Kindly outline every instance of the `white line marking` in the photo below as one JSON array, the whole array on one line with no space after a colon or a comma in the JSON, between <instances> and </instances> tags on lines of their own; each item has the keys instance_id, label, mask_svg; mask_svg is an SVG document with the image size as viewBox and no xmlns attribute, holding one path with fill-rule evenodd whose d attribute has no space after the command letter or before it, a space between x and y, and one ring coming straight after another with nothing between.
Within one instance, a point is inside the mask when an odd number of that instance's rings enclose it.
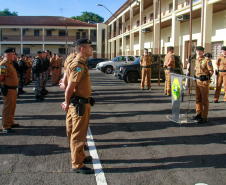
<instances>
[{"instance_id":1,"label":"white line marking","mask_svg":"<svg viewBox=\"0 0 226 185\"><path fill-rule=\"evenodd\" d=\"M92 158L93 158L92 163L93 163L93 167L95 174L97 185L107 185L107 183L104 173L102 169L102 166L100 162L98 154L96 149L95 144L90 127L88 127L87 139L87 143L89 147L89 151Z\"/></svg>"}]
</instances>

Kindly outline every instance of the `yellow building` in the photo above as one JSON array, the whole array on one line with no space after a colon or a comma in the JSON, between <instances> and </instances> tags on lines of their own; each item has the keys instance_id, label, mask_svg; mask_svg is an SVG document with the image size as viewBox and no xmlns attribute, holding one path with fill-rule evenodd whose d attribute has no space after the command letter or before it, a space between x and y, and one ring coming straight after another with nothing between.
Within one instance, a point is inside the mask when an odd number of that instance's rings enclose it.
<instances>
[{"instance_id":1,"label":"yellow building","mask_svg":"<svg viewBox=\"0 0 226 185\"><path fill-rule=\"evenodd\" d=\"M15 48L17 55L24 54L35 56L37 51L42 51L48 49L53 53L60 54L65 57L69 51L70 47L75 40L81 38L87 38L91 40L94 51L93 57L96 57L97 53L97 24L87 23L73 19L63 17L45 16L3 16L0 20L0 54L2 55L4 51L7 47Z\"/></svg>"},{"instance_id":2,"label":"yellow building","mask_svg":"<svg viewBox=\"0 0 226 185\"><path fill-rule=\"evenodd\" d=\"M106 21L104 37L101 38L102 45L105 44L105 48L98 48L98 56L104 56L108 58L113 58L118 55L142 55L145 47L147 48L155 54L157 54L159 49L159 16L159 0L127 0L122 7L121 7ZM226 0L193 0L192 35L192 53L194 54L195 50L195 46L200 45L203 40L203 45L205 48L205 52L209 52L213 54L213 62L221 52L221 46L226 45ZM189 33L190 25L189 21L190 7L190 0L161 0L161 53L166 55L168 46L175 46L175 54L180 56L185 69L186 67L186 61L188 57L189 43ZM203 31L203 39L201 38L202 29Z\"/></svg>"}]
</instances>

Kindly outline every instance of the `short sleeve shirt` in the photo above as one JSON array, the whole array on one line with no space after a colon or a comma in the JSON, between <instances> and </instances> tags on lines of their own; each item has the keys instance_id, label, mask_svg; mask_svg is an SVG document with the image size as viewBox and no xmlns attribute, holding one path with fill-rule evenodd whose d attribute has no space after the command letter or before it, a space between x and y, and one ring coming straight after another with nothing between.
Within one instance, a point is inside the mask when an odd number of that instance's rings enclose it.
<instances>
[{"instance_id":1,"label":"short sleeve shirt","mask_svg":"<svg viewBox=\"0 0 226 185\"><path fill-rule=\"evenodd\" d=\"M67 68L67 64L68 66L70 62L71 63L76 56L76 55L77 54L73 53L69 55L66 59L64 63L64 70L68 69Z\"/></svg>"},{"instance_id":2,"label":"short sleeve shirt","mask_svg":"<svg viewBox=\"0 0 226 185\"><path fill-rule=\"evenodd\" d=\"M165 62L164 63L167 67L168 68L175 68L175 58L173 54L169 52L165 57Z\"/></svg>"},{"instance_id":3,"label":"short sleeve shirt","mask_svg":"<svg viewBox=\"0 0 226 185\"><path fill-rule=\"evenodd\" d=\"M212 72L213 70L212 61L204 58L205 57L200 57L202 58L198 58L195 62L195 64L196 76L199 77L202 75L209 75L211 70Z\"/></svg>"},{"instance_id":4,"label":"short sleeve shirt","mask_svg":"<svg viewBox=\"0 0 226 185\"><path fill-rule=\"evenodd\" d=\"M87 66L87 61L81 58L77 57L67 66L66 72L67 74L67 81L76 82L77 84L74 91L73 95L85 98L89 98L89 97L91 94L91 86L89 70Z\"/></svg>"},{"instance_id":5,"label":"short sleeve shirt","mask_svg":"<svg viewBox=\"0 0 226 185\"><path fill-rule=\"evenodd\" d=\"M141 62L141 66L150 66L152 61L152 58L148 55L143 55L142 57L141 55L140 62Z\"/></svg>"},{"instance_id":6,"label":"short sleeve shirt","mask_svg":"<svg viewBox=\"0 0 226 185\"><path fill-rule=\"evenodd\" d=\"M13 62L10 62L6 60L8 59L4 59L0 64L0 75L3 75L4 76L4 80L0 83L3 85L12 86L17 86L19 82L17 72L15 68L14 67Z\"/></svg>"},{"instance_id":7,"label":"short sleeve shirt","mask_svg":"<svg viewBox=\"0 0 226 185\"><path fill-rule=\"evenodd\" d=\"M219 66L219 70L226 70L226 56L222 55L221 54L218 58L217 63L218 61Z\"/></svg>"}]
</instances>

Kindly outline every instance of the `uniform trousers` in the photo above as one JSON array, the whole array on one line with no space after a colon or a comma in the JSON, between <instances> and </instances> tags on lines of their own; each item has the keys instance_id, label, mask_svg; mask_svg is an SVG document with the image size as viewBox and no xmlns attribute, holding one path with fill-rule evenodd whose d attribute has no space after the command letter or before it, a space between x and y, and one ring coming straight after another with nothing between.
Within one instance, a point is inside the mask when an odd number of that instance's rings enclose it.
<instances>
[{"instance_id":1,"label":"uniform trousers","mask_svg":"<svg viewBox=\"0 0 226 185\"><path fill-rule=\"evenodd\" d=\"M166 69L168 70L165 70L165 76L166 74L165 78L166 84L165 85L166 89L166 93L167 95L171 95L171 77L170 70Z\"/></svg>"},{"instance_id":2,"label":"uniform trousers","mask_svg":"<svg viewBox=\"0 0 226 185\"><path fill-rule=\"evenodd\" d=\"M14 116L16 108L17 95L17 91L14 89L8 89L8 92L6 96L3 96L3 103L2 120L2 129L3 129L11 128L11 124L12 125L16 124L14 122Z\"/></svg>"},{"instance_id":3,"label":"uniform trousers","mask_svg":"<svg viewBox=\"0 0 226 185\"><path fill-rule=\"evenodd\" d=\"M203 81L197 80L195 89L196 93L196 113L197 115L201 115L203 119L208 117L209 101L208 96L209 98L209 83L211 82L207 81Z\"/></svg>"},{"instance_id":4,"label":"uniform trousers","mask_svg":"<svg viewBox=\"0 0 226 185\"><path fill-rule=\"evenodd\" d=\"M35 96L40 96L41 94L41 90L42 76L40 72L40 74L38 73L34 73L35 83Z\"/></svg>"},{"instance_id":5,"label":"uniform trousers","mask_svg":"<svg viewBox=\"0 0 226 185\"><path fill-rule=\"evenodd\" d=\"M52 71L52 84L56 84L58 81L58 73L59 75L58 70L57 68L53 68Z\"/></svg>"},{"instance_id":6,"label":"uniform trousers","mask_svg":"<svg viewBox=\"0 0 226 185\"><path fill-rule=\"evenodd\" d=\"M142 75L141 86L142 90L144 87L145 79L147 82L147 87L150 88L151 87L150 82L150 68L146 68L142 67Z\"/></svg>"},{"instance_id":7,"label":"uniform trousers","mask_svg":"<svg viewBox=\"0 0 226 185\"><path fill-rule=\"evenodd\" d=\"M151 67L147 69L149 69L150 77L150 83L149 88L151 88L151 68ZM146 77L145 84L148 88L148 82Z\"/></svg>"},{"instance_id":8,"label":"uniform trousers","mask_svg":"<svg viewBox=\"0 0 226 185\"><path fill-rule=\"evenodd\" d=\"M90 104L85 104L85 110L83 116L78 116L78 114L76 112L76 107L71 105L70 104L69 109L67 113L66 122L67 136L69 140L71 153L72 167L75 169L82 168L86 165L83 162L86 157L84 149L84 145L85 145L88 128L88 127L90 116L91 107Z\"/></svg>"},{"instance_id":9,"label":"uniform trousers","mask_svg":"<svg viewBox=\"0 0 226 185\"><path fill-rule=\"evenodd\" d=\"M164 93L167 94L167 83L166 78L167 80L167 73L168 75L167 70L164 71L165 75L165 84Z\"/></svg>"},{"instance_id":10,"label":"uniform trousers","mask_svg":"<svg viewBox=\"0 0 226 185\"><path fill-rule=\"evenodd\" d=\"M218 85L214 96L214 100L218 100L220 95L222 84L224 84L224 89L225 95L224 93L224 98L223 98L226 103L226 72L219 72L218 83Z\"/></svg>"}]
</instances>

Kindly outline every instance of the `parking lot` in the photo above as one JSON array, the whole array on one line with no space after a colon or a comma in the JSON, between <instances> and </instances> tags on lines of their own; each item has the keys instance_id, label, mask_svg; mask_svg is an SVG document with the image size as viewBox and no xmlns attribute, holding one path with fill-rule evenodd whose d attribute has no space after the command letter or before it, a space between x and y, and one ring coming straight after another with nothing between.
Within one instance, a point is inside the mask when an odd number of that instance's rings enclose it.
<instances>
[{"instance_id":1,"label":"parking lot","mask_svg":"<svg viewBox=\"0 0 226 185\"><path fill-rule=\"evenodd\" d=\"M71 172L70 155L65 130L65 113L60 106L64 99L64 92L54 85L46 87L50 92L43 103L34 103L33 83L25 88L27 92L18 99L16 113L15 122L22 125L15 134L11 135L0 133L0 161L1 167L0 172L1 184L99 184L104 176L107 184L149 184L153 185L162 184L193 184L202 183L218 185L226 184L226 149L225 144L226 138L225 111L226 105L221 98L219 104L212 104L214 91L210 90L209 122L201 125L195 124L184 124L180 125L167 119L166 115L171 114L171 98L163 95L164 84L152 83L152 90L140 91L140 83L128 83L114 78L113 73L109 75L95 70L90 70L92 87L93 91L92 96L96 99L96 103L91 112L90 129L102 169L101 178L98 174L92 175L75 174ZM189 117L195 114L195 95L193 90L190 95L186 95L181 105L181 112ZM93 153L94 148L90 146L86 154ZM95 165L96 158L93 164L88 164L89 168Z\"/></svg>"}]
</instances>

